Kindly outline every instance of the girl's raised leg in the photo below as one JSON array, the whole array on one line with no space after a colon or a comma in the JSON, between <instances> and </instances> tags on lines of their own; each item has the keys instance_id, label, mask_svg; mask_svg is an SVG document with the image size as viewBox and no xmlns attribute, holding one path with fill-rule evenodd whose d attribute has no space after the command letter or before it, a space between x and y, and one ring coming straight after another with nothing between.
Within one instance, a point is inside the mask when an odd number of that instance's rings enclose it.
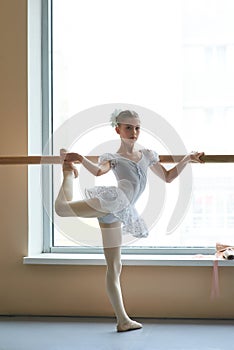
<instances>
[{"instance_id":1,"label":"girl's raised leg","mask_svg":"<svg viewBox=\"0 0 234 350\"><path fill-rule=\"evenodd\" d=\"M102 211L99 200L96 198L84 200L76 201L72 201L73 195L73 183L74 177L78 177L78 172L72 163L64 162L63 167L63 182L55 202L55 210L58 215L64 217L70 217L74 216L90 218L88 217L101 217L107 214ZM61 150L60 153L61 156L67 151L65 150Z\"/></svg>"},{"instance_id":2,"label":"girl's raised leg","mask_svg":"<svg viewBox=\"0 0 234 350\"><path fill-rule=\"evenodd\" d=\"M120 332L128 331L142 328L142 325L139 323L130 319L125 310L122 294L120 282L120 276L122 268L121 257L121 240L122 234L121 229L121 225L118 221L117 223L109 224L99 223L102 233L104 252L105 257L107 265L106 282L107 293L114 310L117 320L117 331Z\"/></svg>"}]
</instances>

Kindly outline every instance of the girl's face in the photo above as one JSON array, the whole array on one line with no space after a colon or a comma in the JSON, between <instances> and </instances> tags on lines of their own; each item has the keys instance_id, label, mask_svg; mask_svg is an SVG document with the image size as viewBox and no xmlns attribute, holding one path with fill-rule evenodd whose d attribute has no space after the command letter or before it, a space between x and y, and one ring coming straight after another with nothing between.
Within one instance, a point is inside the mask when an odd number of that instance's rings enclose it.
<instances>
[{"instance_id":1,"label":"girl's face","mask_svg":"<svg viewBox=\"0 0 234 350\"><path fill-rule=\"evenodd\" d=\"M124 123L122 122L116 127L116 131L120 136L122 139L131 140L134 142L137 141L138 138L140 133L140 120L137 118L125 118Z\"/></svg>"}]
</instances>

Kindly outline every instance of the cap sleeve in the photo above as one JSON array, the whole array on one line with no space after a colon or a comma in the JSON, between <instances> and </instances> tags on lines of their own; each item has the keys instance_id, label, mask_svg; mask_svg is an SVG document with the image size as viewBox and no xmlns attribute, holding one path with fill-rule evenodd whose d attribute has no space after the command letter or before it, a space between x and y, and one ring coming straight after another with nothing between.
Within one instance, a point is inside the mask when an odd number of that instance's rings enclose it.
<instances>
[{"instance_id":1,"label":"cap sleeve","mask_svg":"<svg viewBox=\"0 0 234 350\"><path fill-rule=\"evenodd\" d=\"M152 150L148 150L149 162L149 167L153 165L158 162L159 162L160 158L159 160L159 156L158 153Z\"/></svg>"},{"instance_id":2,"label":"cap sleeve","mask_svg":"<svg viewBox=\"0 0 234 350\"><path fill-rule=\"evenodd\" d=\"M99 155L98 161L98 165L100 165L108 161L110 161L111 166L112 168L116 166L116 160L113 155L114 154L108 153L106 153L104 154L100 156Z\"/></svg>"}]
</instances>

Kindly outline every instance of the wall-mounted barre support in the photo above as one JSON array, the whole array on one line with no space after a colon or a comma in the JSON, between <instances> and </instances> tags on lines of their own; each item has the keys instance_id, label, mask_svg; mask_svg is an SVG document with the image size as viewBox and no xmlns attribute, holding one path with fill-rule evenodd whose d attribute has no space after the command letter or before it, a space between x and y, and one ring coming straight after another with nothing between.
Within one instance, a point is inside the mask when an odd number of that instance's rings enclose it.
<instances>
[{"instance_id":1,"label":"wall-mounted barre support","mask_svg":"<svg viewBox=\"0 0 234 350\"><path fill-rule=\"evenodd\" d=\"M0 156L0 165L19 165L48 164L62 164L60 156ZM234 155L205 155L200 158L206 163L234 163ZM181 160L185 156L179 155L160 155L160 162L165 163L175 163ZM87 156L87 158L94 162L97 162L98 156Z\"/></svg>"}]
</instances>

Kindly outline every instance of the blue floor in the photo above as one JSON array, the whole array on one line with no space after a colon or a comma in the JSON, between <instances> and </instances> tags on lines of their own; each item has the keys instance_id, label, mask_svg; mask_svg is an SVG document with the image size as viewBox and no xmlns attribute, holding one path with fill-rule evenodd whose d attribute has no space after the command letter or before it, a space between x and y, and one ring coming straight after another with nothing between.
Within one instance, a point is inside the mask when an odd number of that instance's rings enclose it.
<instances>
[{"instance_id":1,"label":"blue floor","mask_svg":"<svg viewBox=\"0 0 234 350\"><path fill-rule=\"evenodd\" d=\"M115 330L115 320L110 318L83 318L61 317L0 317L0 350L71 350L75 349L80 350L167 350L221 350L234 349L234 320L203 320L147 319L136 319L143 323L143 329L124 333L117 333Z\"/></svg>"}]
</instances>

